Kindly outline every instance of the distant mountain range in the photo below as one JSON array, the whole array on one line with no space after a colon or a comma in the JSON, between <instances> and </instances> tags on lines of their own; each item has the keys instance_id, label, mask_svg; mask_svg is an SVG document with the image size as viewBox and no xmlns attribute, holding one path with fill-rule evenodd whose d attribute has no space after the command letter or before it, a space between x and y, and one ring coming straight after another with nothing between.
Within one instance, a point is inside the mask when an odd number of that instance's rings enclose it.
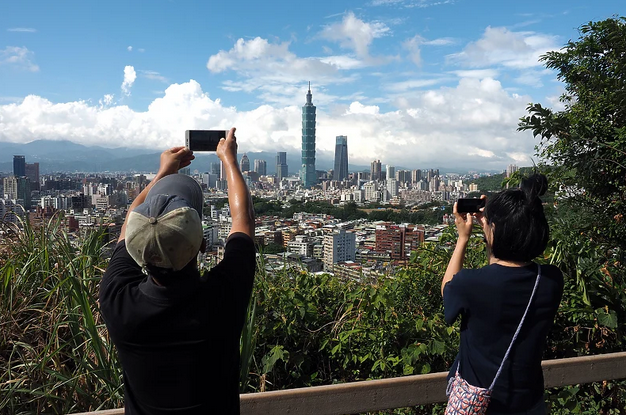
<instances>
[{"instance_id":1,"label":"distant mountain range","mask_svg":"<svg viewBox=\"0 0 626 415\"><path fill-rule=\"evenodd\" d=\"M0 143L0 172L8 173L13 171L13 155L24 155L27 163L40 163L40 174L57 172L154 172L158 169L161 151L156 152L148 149L124 148L107 148L96 146L86 146L69 141L37 140L26 144L8 143ZM196 158L190 167L194 171L204 172L210 170L210 164L219 161L215 153L196 153ZM275 161L276 153L264 152L247 152L252 168L256 159L262 159L266 161L268 174L275 173ZM287 160L290 174L299 170L301 162L299 158L300 152L287 152ZM332 168L333 160L318 160L317 168L321 170L327 170ZM349 166L355 170L369 169L369 166Z\"/></svg>"},{"instance_id":2,"label":"distant mountain range","mask_svg":"<svg viewBox=\"0 0 626 415\"><path fill-rule=\"evenodd\" d=\"M59 172L157 172L161 151L155 151L148 149L124 148L107 148L96 146L86 146L69 141L36 140L32 142L24 144L0 142L0 173L13 173L13 155L24 155L27 163L39 162L40 166L40 174ZM205 172L210 170L210 164L219 161L215 153L196 153L196 158L192 163L190 167L192 171ZM247 152L252 169L256 158L266 160L268 174L274 174L276 169L275 162L276 152ZM300 169L301 161L299 151L287 152L287 160L289 168L289 174L293 174ZM316 169L321 170L328 170L333 168L333 160L318 157L316 161ZM370 171L370 165L356 165L350 164L349 171ZM452 170L439 168L442 173L454 172ZM395 170L404 169L400 165Z\"/></svg>"}]
</instances>

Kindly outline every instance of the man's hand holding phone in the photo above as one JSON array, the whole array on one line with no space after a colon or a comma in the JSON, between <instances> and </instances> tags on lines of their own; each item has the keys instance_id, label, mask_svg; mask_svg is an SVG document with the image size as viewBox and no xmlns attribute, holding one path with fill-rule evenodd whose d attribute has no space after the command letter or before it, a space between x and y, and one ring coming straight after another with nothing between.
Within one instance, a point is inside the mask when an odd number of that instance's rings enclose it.
<instances>
[{"instance_id":1,"label":"man's hand holding phone","mask_svg":"<svg viewBox=\"0 0 626 415\"><path fill-rule=\"evenodd\" d=\"M220 140L226 138L228 131L224 130L187 130L185 133L186 142L185 143L186 147L193 151L216 151L218 145Z\"/></svg>"}]
</instances>

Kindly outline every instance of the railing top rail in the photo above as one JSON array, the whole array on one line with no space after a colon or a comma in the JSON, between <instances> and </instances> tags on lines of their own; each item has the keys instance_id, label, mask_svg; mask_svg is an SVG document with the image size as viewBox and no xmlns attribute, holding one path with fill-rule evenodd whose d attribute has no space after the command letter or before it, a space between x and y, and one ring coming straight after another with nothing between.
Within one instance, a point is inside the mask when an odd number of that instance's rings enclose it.
<instances>
[{"instance_id":1,"label":"railing top rail","mask_svg":"<svg viewBox=\"0 0 626 415\"><path fill-rule=\"evenodd\" d=\"M393 378L284 390L245 394L241 394L241 415L265 414L336 415L374 411L443 402L446 400L445 393L447 371L423 375L416 375ZM626 379L626 352L542 361L545 388L558 387L607 380ZM123 415L124 409L118 409L83 413L75 415Z\"/></svg>"}]
</instances>

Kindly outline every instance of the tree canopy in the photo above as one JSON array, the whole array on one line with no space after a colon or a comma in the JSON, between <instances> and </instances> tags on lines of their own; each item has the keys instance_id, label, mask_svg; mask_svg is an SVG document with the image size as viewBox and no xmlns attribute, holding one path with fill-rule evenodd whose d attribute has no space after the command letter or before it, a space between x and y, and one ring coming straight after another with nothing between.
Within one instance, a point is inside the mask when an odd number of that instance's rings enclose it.
<instances>
[{"instance_id":1,"label":"tree canopy","mask_svg":"<svg viewBox=\"0 0 626 415\"><path fill-rule=\"evenodd\" d=\"M549 52L542 57L547 67L556 71L558 79L564 83L565 91L560 100L562 108L549 109L536 102L528 106L529 115L520 119L519 130L531 130L536 137L540 137L540 143L537 147L538 155L547 163L550 179L559 186L561 193L559 204L564 209L578 210L578 222L573 224L596 240L624 250L626 246L626 218L624 214L626 189L626 17L614 17L605 20L582 25L579 30L580 35L577 40L568 42L560 51Z\"/></svg>"}]
</instances>

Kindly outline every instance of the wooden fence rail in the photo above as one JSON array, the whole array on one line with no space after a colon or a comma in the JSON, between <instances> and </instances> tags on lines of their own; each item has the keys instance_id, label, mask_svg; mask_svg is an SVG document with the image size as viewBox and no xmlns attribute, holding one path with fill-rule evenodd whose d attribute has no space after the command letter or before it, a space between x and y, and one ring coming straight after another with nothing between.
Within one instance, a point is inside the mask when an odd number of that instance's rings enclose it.
<instances>
[{"instance_id":1,"label":"wooden fence rail","mask_svg":"<svg viewBox=\"0 0 626 415\"><path fill-rule=\"evenodd\" d=\"M241 395L241 415L275 414L302 415L339 415L408 407L445 401L446 372L417 375L394 378L295 389L244 394ZM588 383L607 380L626 379L626 352L543 361L542 365L546 388ZM75 415L123 415L123 408L111 410L83 413Z\"/></svg>"}]
</instances>

